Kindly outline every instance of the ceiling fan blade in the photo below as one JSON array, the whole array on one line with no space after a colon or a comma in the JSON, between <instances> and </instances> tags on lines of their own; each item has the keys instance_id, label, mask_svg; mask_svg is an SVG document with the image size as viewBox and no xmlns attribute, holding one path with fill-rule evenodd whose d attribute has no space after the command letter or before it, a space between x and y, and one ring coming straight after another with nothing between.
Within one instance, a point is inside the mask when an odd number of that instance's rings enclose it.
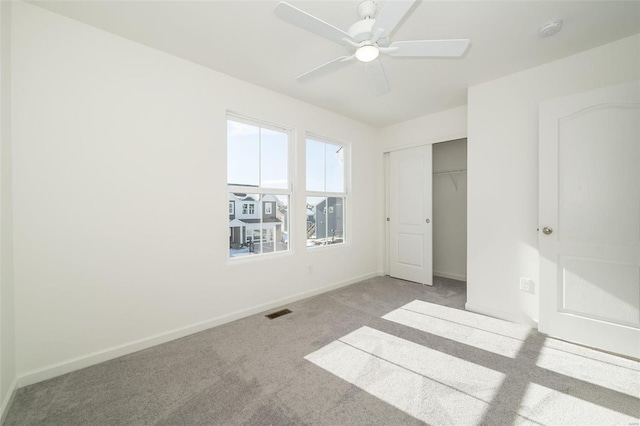
<instances>
[{"instance_id":1,"label":"ceiling fan blade","mask_svg":"<svg viewBox=\"0 0 640 426\"><path fill-rule=\"evenodd\" d=\"M321 20L285 2L279 2L274 10L275 15L281 19L308 31L310 31L342 45L344 38L351 39L350 35L336 27Z\"/></svg>"},{"instance_id":2,"label":"ceiling fan blade","mask_svg":"<svg viewBox=\"0 0 640 426\"><path fill-rule=\"evenodd\" d=\"M466 39L452 39L448 40L425 40L399 41L392 43L389 47L389 55L396 57L459 57L463 55L470 44L470 40Z\"/></svg>"},{"instance_id":3,"label":"ceiling fan blade","mask_svg":"<svg viewBox=\"0 0 640 426\"><path fill-rule=\"evenodd\" d=\"M389 88L387 80L382 64L379 60L375 60L365 64L365 69L367 76L369 84L371 90L374 95L379 96L388 92Z\"/></svg>"},{"instance_id":4,"label":"ceiling fan blade","mask_svg":"<svg viewBox=\"0 0 640 426\"><path fill-rule=\"evenodd\" d=\"M345 56L337 58L331 61L321 65L305 73L300 75L295 78L298 81L302 82L306 82L320 78L321 78L340 69L344 67L350 63L355 59L355 55L350 56Z\"/></svg>"},{"instance_id":5,"label":"ceiling fan blade","mask_svg":"<svg viewBox=\"0 0 640 426\"><path fill-rule=\"evenodd\" d=\"M387 36L391 33L413 5L416 0L386 0L386 1L382 8L375 18L375 22L372 28L372 33L376 33L378 29L382 29L382 36Z\"/></svg>"}]
</instances>

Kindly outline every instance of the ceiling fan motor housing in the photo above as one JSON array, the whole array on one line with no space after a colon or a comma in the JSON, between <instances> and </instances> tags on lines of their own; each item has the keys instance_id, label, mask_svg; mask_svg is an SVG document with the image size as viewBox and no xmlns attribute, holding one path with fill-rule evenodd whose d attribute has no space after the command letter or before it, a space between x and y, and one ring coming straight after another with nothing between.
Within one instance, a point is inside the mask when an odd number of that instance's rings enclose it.
<instances>
[{"instance_id":1,"label":"ceiling fan motor housing","mask_svg":"<svg viewBox=\"0 0 640 426\"><path fill-rule=\"evenodd\" d=\"M377 5L375 1L371 0L364 0L359 3L358 8L358 12L359 16L363 19L369 19L374 17L377 9Z\"/></svg>"},{"instance_id":2,"label":"ceiling fan motor housing","mask_svg":"<svg viewBox=\"0 0 640 426\"><path fill-rule=\"evenodd\" d=\"M351 26L348 31L349 34L355 42L359 43L367 40L371 40L372 36L372 29L375 19L365 19L358 21Z\"/></svg>"},{"instance_id":3,"label":"ceiling fan motor housing","mask_svg":"<svg viewBox=\"0 0 640 426\"><path fill-rule=\"evenodd\" d=\"M377 10L377 3L372 0L362 0L358 6L358 14L362 19L356 22L349 28L348 33L356 43L358 43L362 45L369 41L373 38L373 27L376 21L375 17ZM375 44L381 47L385 47L389 45L389 39L387 35L381 36Z\"/></svg>"}]
</instances>

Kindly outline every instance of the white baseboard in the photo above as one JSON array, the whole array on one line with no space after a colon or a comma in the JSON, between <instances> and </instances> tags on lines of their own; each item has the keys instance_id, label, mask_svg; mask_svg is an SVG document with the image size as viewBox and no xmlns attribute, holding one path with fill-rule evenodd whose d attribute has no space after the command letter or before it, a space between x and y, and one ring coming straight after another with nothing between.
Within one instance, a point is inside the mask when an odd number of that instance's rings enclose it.
<instances>
[{"instance_id":1,"label":"white baseboard","mask_svg":"<svg viewBox=\"0 0 640 426\"><path fill-rule=\"evenodd\" d=\"M439 271L434 271L433 274L435 276L462 281L466 281L466 275L451 273Z\"/></svg>"},{"instance_id":2,"label":"white baseboard","mask_svg":"<svg viewBox=\"0 0 640 426\"><path fill-rule=\"evenodd\" d=\"M316 289L299 293L295 295L217 317L184 327L179 328L113 347L71 359L27 372L18 377L18 387L22 387L42 381L132 353L173 340L193 334L207 329L287 304L349 285L381 275L381 272L377 271Z\"/></svg>"},{"instance_id":3,"label":"white baseboard","mask_svg":"<svg viewBox=\"0 0 640 426\"><path fill-rule=\"evenodd\" d=\"M465 309L469 311L512 322L529 326L537 329L538 323L534 320L523 315L519 315L514 313L498 310L465 302Z\"/></svg>"},{"instance_id":4,"label":"white baseboard","mask_svg":"<svg viewBox=\"0 0 640 426\"><path fill-rule=\"evenodd\" d=\"M4 424L7 415L12 402L13 402L16 392L18 384L17 379L14 378L13 382L11 384L7 393L0 406L0 425Z\"/></svg>"}]
</instances>

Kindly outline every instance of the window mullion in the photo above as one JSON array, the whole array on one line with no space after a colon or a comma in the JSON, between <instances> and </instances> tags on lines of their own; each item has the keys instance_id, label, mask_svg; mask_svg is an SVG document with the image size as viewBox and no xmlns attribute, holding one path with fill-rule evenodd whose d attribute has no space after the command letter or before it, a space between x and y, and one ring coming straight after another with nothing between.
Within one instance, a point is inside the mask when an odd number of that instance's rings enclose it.
<instances>
[{"instance_id":1,"label":"window mullion","mask_svg":"<svg viewBox=\"0 0 640 426\"><path fill-rule=\"evenodd\" d=\"M259 174L258 179L259 183L259 187L262 187L262 175L261 171L262 167L262 128L259 128L258 136L259 134L258 143L258 169Z\"/></svg>"},{"instance_id":2,"label":"window mullion","mask_svg":"<svg viewBox=\"0 0 640 426\"><path fill-rule=\"evenodd\" d=\"M324 173L323 171L324 177L324 192L326 192L327 188L327 160L327 145L325 142L324 147L323 159L324 169Z\"/></svg>"},{"instance_id":3,"label":"window mullion","mask_svg":"<svg viewBox=\"0 0 640 426\"><path fill-rule=\"evenodd\" d=\"M259 194L289 195L293 192L288 189L264 188L256 187L252 187L236 186L228 185L228 192L235 193L250 193Z\"/></svg>"},{"instance_id":4,"label":"window mullion","mask_svg":"<svg viewBox=\"0 0 640 426\"><path fill-rule=\"evenodd\" d=\"M344 193L324 192L315 191L307 191L306 194L308 196L323 197L327 197L346 198L348 194Z\"/></svg>"}]
</instances>

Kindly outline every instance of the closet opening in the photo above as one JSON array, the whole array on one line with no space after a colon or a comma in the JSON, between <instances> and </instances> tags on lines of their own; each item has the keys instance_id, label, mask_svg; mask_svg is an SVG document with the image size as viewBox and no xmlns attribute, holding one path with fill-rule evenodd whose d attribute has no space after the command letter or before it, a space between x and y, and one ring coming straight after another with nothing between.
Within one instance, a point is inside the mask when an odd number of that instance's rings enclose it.
<instances>
[{"instance_id":1,"label":"closet opening","mask_svg":"<svg viewBox=\"0 0 640 426\"><path fill-rule=\"evenodd\" d=\"M433 221L433 270L434 284L439 283L448 286L464 286L466 292L467 240L467 138L433 144L432 191Z\"/></svg>"},{"instance_id":2,"label":"closet opening","mask_svg":"<svg viewBox=\"0 0 640 426\"><path fill-rule=\"evenodd\" d=\"M387 152L384 157L385 165L386 220L385 224L386 250L384 271L392 277L432 286L445 287L457 296L466 297L467 229L467 140L464 138Z\"/></svg>"}]
</instances>

